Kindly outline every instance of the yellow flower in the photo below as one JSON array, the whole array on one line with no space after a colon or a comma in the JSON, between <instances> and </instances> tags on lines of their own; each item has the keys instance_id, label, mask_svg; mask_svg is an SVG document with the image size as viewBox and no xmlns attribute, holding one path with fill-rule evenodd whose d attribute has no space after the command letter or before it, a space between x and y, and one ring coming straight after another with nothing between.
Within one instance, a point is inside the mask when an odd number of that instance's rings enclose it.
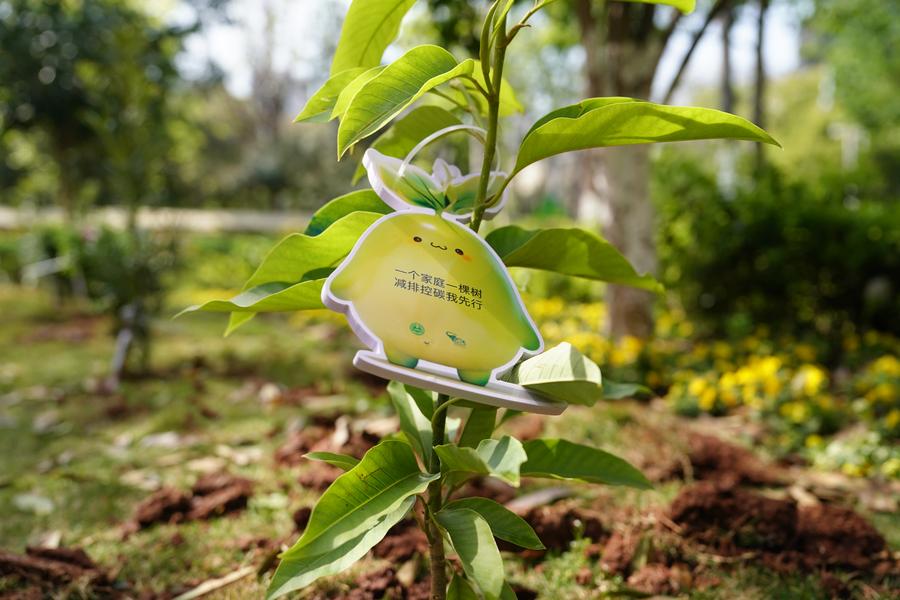
<instances>
[{"instance_id":1,"label":"yellow flower","mask_svg":"<svg viewBox=\"0 0 900 600\"><path fill-rule=\"evenodd\" d=\"M872 371L890 376L900 376L900 361L894 355L885 355L874 361L870 367Z\"/></svg>"},{"instance_id":2,"label":"yellow flower","mask_svg":"<svg viewBox=\"0 0 900 600\"><path fill-rule=\"evenodd\" d=\"M805 447L813 449L823 447L824 441L822 437L816 434L812 434L806 437L805 443Z\"/></svg>"},{"instance_id":3,"label":"yellow flower","mask_svg":"<svg viewBox=\"0 0 900 600\"><path fill-rule=\"evenodd\" d=\"M900 409L895 408L888 413L885 418L885 424L887 428L892 430L896 428L900 423Z\"/></svg>"},{"instance_id":4,"label":"yellow flower","mask_svg":"<svg viewBox=\"0 0 900 600\"><path fill-rule=\"evenodd\" d=\"M704 378L696 377L691 380L688 386L688 393L693 396L698 397L708 388L708 383Z\"/></svg>"},{"instance_id":5,"label":"yellow flower","mask_svg":"<svg viewBox=\"0 0 900 600\"><path fill-rule=\"evenodd\" d=\"M714 388L708 387L699 395L698 404L703 411L711 411L715 407L716 397L716 392Z\"/></svg>"},{"instance_id":6,"label":"yellow flower","mask_svg":"<svg viewBox=\"0 0 900 600\"><path fill-rule=\"evenodd\" d=\"M815 365L805 364L799 368L792 381L792 386L795 391L811 397L817 394L827 384L828 376L826 372L821 368Z\"/></svg>"}]
</instances>

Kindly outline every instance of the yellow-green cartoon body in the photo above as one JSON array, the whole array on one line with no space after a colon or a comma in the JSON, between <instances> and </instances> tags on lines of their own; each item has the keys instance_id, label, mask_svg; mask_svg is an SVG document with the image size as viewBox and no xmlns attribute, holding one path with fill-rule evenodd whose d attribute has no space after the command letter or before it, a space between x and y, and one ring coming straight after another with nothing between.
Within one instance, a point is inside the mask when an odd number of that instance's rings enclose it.
<instances>
[{"instance_id":1,"label":"yellow-green cartoon body","mask_svg":"<svg viewBox=\"0 0 900 600\"><path fill-rule=\"evenodd\" d=\"M468 228L434 214L401 211L380 219L362 236L351 254L329 279L322 293L326 303L347 313L351 304L350 319L357 318L368 331L380 340L387 359L396 364L411 367L424 360L457 369L460 380L486 386L493 370L512 362L522 349L533 352L541 349L542 342L504 265L485 242Z\"/></svg>"}]
</instances>

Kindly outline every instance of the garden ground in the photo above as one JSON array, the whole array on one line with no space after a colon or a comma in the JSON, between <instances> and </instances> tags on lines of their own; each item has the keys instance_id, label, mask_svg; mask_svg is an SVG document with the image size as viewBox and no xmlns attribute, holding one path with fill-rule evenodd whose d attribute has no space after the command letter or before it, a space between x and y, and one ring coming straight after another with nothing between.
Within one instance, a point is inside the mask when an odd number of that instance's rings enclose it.
<instances>
[{"instance_id":1,"label":"garden ground","mask_svg":"<svg viewBox=\"0 0 900 600\"><path fill-rule=\"evenodd\" d=\"M396 428L382 382L356 373L349 364L355 341L333 316L256 318L229 338L221 339L222 319L207 315L159 321L150 373L128 377L115 393L103 389L112 343L108 321L73 307L59 308L44 291L0 287L0 518L0 597L176 597L206 584L217 598L260 597L279 549L296 538L316 497L337 474L332 468L306 462L301 455L314 448L359 453ZM673 415L671 400L606 402L593 408L572 407L560 418L519 417L503 425L521 438L556 435L615 451L642 468L657 485L653 491L526 483L517 491L480 481L476 492L509 503L527 517L548 547L547 552L511 552L510 577L522 597L569 598L664 595L698 598L889 598L899 586L900 524L897 481L876 477L853 477L842 471L813 469L793 454L752 454L743 444L767 447L765 425L736 410L730 416L689 418ZM300 597L417 597L425 589L422 540L412 528L399 527L364 561L345 574L319 583ZM565 337L565 324L544 323L545 337ZM533 311L543 323L547 306Z\"/></svg>"}]
</instances>

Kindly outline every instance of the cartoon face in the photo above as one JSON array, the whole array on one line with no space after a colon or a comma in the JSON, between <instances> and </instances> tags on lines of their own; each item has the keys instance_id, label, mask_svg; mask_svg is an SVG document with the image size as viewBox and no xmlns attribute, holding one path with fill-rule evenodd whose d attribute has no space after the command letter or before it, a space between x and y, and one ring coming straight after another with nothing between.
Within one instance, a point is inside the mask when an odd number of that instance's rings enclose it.
<instances>
[{"instance_id":1,"label":"cartoon face","mask_svg":"<svg viewBox=\"0 0 900 600\"><path fill-rule=\"evenodd\" d=\"M329 278L323 290L323 300L327 306L348 313L360 337L374 346L380 342L386 356L392 362L410 367L423 360L456 368L462 380L483 385L487 383L494 369L508 364L520 355L520 350L537 351L543 346L539 334L522 306L520 297L503 264L483 240L466 227L434 214L403 212L381 218L362 236L347 259Z\"/></svg>"}]
</instances>

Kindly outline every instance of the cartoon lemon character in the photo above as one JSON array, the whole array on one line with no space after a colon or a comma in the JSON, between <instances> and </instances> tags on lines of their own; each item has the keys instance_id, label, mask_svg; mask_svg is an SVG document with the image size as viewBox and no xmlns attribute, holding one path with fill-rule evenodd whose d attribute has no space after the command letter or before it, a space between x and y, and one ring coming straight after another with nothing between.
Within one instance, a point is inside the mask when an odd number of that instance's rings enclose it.
<instances>
[{"instance_id":1,"label":"cartoon lemon character","mask_svg":"<svg viewBox=\"0 0 900 600\"><path fill-rule=\"evenodd\" d=\"M351 323L364 340L381 344L386 357L392 363L413 368L422 360L455 368L461 381L486 386L494 370L516 360L523 349L531 353L541 350L542 342L503 263L486 242L468 228L438 214L419 210L392 213L376 221L357 242L349 256L327 280L322 295L325 305L349 315Z\"/></svg>"}]
</instances>

